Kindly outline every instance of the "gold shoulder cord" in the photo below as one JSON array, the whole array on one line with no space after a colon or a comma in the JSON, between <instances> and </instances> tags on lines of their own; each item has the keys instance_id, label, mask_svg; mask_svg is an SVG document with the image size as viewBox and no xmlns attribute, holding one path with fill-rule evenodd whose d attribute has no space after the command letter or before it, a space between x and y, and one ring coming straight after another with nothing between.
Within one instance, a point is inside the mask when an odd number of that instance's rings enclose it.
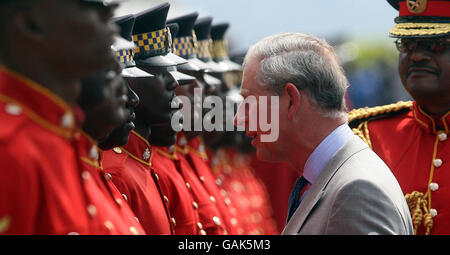
<instances>
[{"instance_id":1,"label":"gold shoulder cord","mask_svg":"<svg viewBox=\"0 0 450 255\"><path fill-rule=\"evenodd\" d=\"M383 106L379 106L371 108L367 107L353 110L348 113L349 123L353 121L362 120L357 127L352 129L355 134L357 135L372 148L368 127L368 122L370 121L370 117L375 117L384 114L393 113L408 108L412 108L412 101L404 102L402 101L397 103ZM419 226L423 226L425 229L425 235L429 235L433 226L433 217L430 212L431 198L430 189L425 194L421 192L417 191L404 195L410 211L414 227L415 234L417 234ZM432 178L434 167L431 165L430 182ZM436 151L436 141L434 151Z\"/></svg>"},{"instance_id":2,"label":"gold shoulder cord","mask_svg":"<svg viewBox=\"0 0 450 255\"><path fill-rule=\"evenodd\" d=\"M425 235L429 235L433 226L433 218L429 210L428 201L428 197L429 193L424 194L418 191L413 191L412 193L404 195L406 200L410 211L413 223L414 229L414 233L417 234L418 228L422 224L426 230Z\"/></svg>"},{"instance_id":3,"label":"gold shoulder cord","mask_svg":"<svg viewBox=\"0 0 450 255\"><path fill-rule=\"evenodd\" d=\"M405 101L401 101L396 103L382 106L378 106L369 108L367 107L363 108L355 109L347 113L348 121L349 123L353 121L364 120L356 127L351 130L357 135L372 148L372 144L370 138L368 127L369 118L377 116L384 114L392 113L408 108L412 108L412 101L403 102Z\"/></svg>"}]
</instances>

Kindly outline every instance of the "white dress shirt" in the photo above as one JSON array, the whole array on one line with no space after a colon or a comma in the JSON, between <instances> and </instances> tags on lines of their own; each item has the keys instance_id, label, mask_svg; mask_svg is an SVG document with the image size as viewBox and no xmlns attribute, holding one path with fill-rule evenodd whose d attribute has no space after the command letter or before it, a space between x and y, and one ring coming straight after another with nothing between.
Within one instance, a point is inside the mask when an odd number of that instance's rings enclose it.
<instances>
[{"instance_id":1,"label":"white dress shirt","mask_svg":"<svg viewBox=\"0 0 450 255\"><path fill-rule=\"evenodd\" d=\"M306 180L311 184L313 184L323 168L327 163L339 149L347 143L354 135L354 134L346 122L338 127L327 136L314 150L305 163L303 175Z\"/></svg>"}]
</instances>

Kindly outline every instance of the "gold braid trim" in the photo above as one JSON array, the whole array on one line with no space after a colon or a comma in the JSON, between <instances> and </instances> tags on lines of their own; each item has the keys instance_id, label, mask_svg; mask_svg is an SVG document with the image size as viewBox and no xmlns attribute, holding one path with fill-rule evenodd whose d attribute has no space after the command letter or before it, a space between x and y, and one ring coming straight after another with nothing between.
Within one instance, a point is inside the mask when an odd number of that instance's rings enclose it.
<instances>
[{"instance_id":1,"label":"gold braid trim","mask_svg":"<svg viewBox=\"0 0 450 255\"><path fill-rule=\"evenodd\" d=\"M391 35L404 36L415 36L436 35L444 35L450 32L450 23L401 23L395 25L390 32Z\"/></svg>"},{"instance_id":2,"label":"gold braid trim","mask_svg":"<svg viewBox=\"0 0 450 255\"><path fill-rule=\"evenodd\" d=\"M433 218L428 209L428 192L425 194L417 191L413 191L412 193L404 195L409 207L413 223L415 235L417 233L419 226L423 225L425 228L425 235L430 235L431 230L433 226Z\"/></svg>"},{"instance_id":3,"label":"gold braid trim","mask_svg":"<svg viewBox=\"0 0 450 255\"><path fill-rule=\"evenodd\" d=\"M353 133L359 136L364 142L368 144L371 149L372 145L369 132L368 126L369 118L373 117L397 112L404 109L408 108L412 108L412 101L403 102L405 101L401 101L396 103L382 106L378 106L370 108L366 107L364 108L355 109L347 113L348 120L349 124L358 124L357 128L352 128ZM359 119L363 122L357 123ZM356 123L350 123L354 121Z\"/></svg>"},{"instance_id":4,"label":"gold braid trim","mask_svg":"<svg viewBox=\"0 0 450 255\"><path fill-rule=\"evenodd\" d=\"M370 138L368 127L368 121L363 121L365 122L360 123L358 127L352 129L353 133L358 136L371 148L372 148L372 144Z\"/></svg>"},{"instance_id":5,"label":"gold braid trim","mask_svg":"<svg viewBox=\"0 0 450 255\"><path fill-rule=\"evenodd\" d=\"M358 119L363 119L376 116L379 115L396 112L406 108L412 108L413 102L411 101L399 101L399 102L392 104L368 108L368 107L363 108L355 109L347 113L348 121L351 122Z\"/></svg>"}]
</instances>

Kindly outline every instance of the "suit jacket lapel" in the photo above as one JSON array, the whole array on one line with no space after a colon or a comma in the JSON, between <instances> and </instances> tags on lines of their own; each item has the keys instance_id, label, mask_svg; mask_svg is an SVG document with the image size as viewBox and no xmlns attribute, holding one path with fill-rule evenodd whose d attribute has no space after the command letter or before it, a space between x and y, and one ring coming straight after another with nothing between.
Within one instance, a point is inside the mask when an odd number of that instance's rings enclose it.
<instances>
[{"instance_id":1,"label":"suit jacket lapel","mask_svg":"<svg viewBox=\"0 0 450 255\"><path fill-rule=\"evenodd\" d=\"M299 232L307 217L311 212L314 207L325 193L325 188L342 164L352 155L368 147L359 137L355 136L342 147L336 153L328 162L320 173L316 180L316 182L311 185L308 192L284 229L282 234L295 234Z\"/></svg>"}]
</instances>

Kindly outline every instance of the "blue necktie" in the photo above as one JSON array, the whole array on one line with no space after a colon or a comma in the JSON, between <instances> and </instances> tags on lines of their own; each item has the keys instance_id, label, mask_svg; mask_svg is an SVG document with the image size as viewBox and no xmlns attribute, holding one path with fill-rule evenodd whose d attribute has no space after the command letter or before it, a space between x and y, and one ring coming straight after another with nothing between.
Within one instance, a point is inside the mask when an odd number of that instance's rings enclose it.
<instances>
[{"instance_id":1,"label":"blue necktie","mask_svg":"<svg viewBox=\"0 0 450 255\"><path fill-rule=\"evenodd\" d=\"M300 176L296 181L295 185L292 191L291 192L289 199L288 209L288 213L286 223L288 223L290 219L300 204L300 203L304 196L305 192L304 193L300 199L300 194L302 190L308 182L303 176Z\"/></svg>"}]
</instances>

